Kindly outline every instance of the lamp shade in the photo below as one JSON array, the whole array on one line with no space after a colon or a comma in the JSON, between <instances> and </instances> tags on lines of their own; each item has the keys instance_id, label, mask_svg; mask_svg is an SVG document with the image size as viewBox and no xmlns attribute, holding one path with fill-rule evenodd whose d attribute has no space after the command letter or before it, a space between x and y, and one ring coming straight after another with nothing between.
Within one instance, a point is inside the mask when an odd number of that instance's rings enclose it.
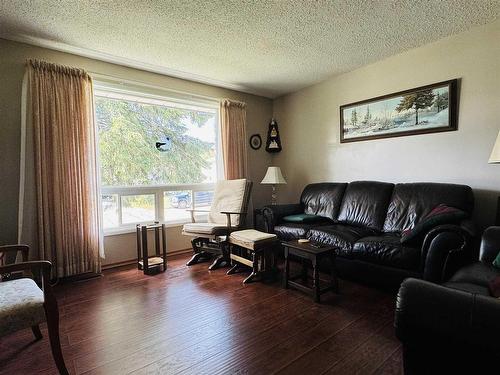
<instances>
[{"instance_id":1,"label":"lamp shade","mask_svg":"<svg viewBox=\"0 0 500 375\"><path fill-rule=\"evenodd\" d=\"M491 153L490 156L488 163L500 163L500 131L497 137Z\"/></svg>"},{"instance_id":2,"label":"lamp shade","mask_svg":"<svg viewBox=\"0 0 500 375\"><path fill-rule=\"evenodd\" d=\"M279 167L269 166L267 170L266 174L261 182L261 184L286 184L286 181L283 176L280 168Z\"/></svg>"}]
</instances>

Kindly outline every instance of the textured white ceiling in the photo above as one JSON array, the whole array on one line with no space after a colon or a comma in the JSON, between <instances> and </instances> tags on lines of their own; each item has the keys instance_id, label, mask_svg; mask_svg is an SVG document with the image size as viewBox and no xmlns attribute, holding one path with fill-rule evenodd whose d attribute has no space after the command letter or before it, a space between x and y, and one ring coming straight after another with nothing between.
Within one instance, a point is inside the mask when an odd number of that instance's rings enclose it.
<instances>
[{"instance_id":1,"label":"textured white ceiling","mask_svg":"<svg viewBox=\"0 0 500 375\"><path fill-rule=\"evenodd\" d=\"M274 97L297 90L336 74L342 73L409 49L496 19L500 13L500 0L345 0L341 1L275 0L234 1L208 0L23 0L0 0L0 36L8 39L21 40L109 60L115 59L126 65L141 66L146 69Z\"/></svg>"}]
</instances>

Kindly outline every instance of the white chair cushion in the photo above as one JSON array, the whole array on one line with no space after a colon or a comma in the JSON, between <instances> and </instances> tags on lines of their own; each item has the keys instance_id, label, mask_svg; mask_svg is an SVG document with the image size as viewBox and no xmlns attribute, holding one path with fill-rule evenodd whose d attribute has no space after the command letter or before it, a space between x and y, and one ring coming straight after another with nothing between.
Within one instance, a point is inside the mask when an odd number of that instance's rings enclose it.
<instances>
[{"instance_id":1,"label":"white chair cushion","mask_svg":"<svg viewBox=\"0 0 500 375\"><path fill-rule=\"evenodd\" d=\"M259 231L252 229L248 229L246 230L236 231L231 233L230 237L241 241L248 242L255 242L267 240L275 238L277 238L278 237L274 234L267 233Z\"/></svg>"},{"instance_id":2,"label":"white chair cushion","mask_svg":"<svg viewBox=\"0 0 500 375\"><path fill-rule=\"evenodd\" d=\"M217 232L218 231L227 229L228 228L224 225L217 224L213 223L188 223L183 226L183 232L195 233L206 234L213 234Z\"/></svg>"},{"instance_id":3,"label":"white chair cushion","mask_svg":"<svg viewBox=\"0 0 500 375\"><path fill-rule=\"evenodd\" d=\"M225 180L219 181L216 185L210 212L208 216L208 222L212 223L216 223L220 225L227 225L227 216L220 212L240 212L244 209L246 184L247 180L245 179L239 179L235 180ZM231 226L238 226L240 221L240 215L231 215Z\"/></svg>"},{"instance_id":4,"label":"white chair cushion","mask_svg":"<svg viewBox=\"0 0 500 375\"><path fill-rule=\"evenodd\" d=\"M45 312L43 306L44 300L44 296L42 291L32 279L26 278L0 282L0 336L25 328L31 327L45 321Z\"/></svg>"}]
</instances>

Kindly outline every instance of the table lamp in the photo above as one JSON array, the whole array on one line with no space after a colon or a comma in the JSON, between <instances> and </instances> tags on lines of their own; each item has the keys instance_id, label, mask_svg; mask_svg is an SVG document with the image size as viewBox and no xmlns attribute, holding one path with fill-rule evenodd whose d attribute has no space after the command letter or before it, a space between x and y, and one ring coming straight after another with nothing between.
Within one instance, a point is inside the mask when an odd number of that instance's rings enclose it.
<instances>
[{"instance_id":1,"label":"table lamp","mask_svg":"<svg viewBox=\"0 0 500 375\"><path fill-rule=\"evenodd\" d=\"M500 163L500 131L497 137L488 161L491 164ZM497 209L496 216L495 225L500 225L500 197L498 197L497 204Z\"/></svg>"},{"instance_id":2,"label":"table lamp","mask_svg":"<svg viewBox=\"0 0 500 375\"><path fill-rule=\"evenodd\" d=\"M285 184L287 183L283 176L280 168L273 166L269 166L266 173L261 183L262 184L271 184L272 186L272 197L271 202L272 206L277 204L277 200L276 185L279 184Z\"/></svg>"},{"instance_id":3,"label":"table lamp","mask_svg":"<svg viewBox=\"0 0 500 375\"><path fill-rule=\"evenodd\" d=\"M488 161L488 163L500 163L500 131L497 137Z\"/></svg>"}]
</instances>

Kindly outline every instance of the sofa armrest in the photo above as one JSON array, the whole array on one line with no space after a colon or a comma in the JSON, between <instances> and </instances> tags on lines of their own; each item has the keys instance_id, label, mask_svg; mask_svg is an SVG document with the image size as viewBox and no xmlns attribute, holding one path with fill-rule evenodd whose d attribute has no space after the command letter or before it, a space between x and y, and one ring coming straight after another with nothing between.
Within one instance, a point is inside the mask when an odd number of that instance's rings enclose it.
<instances>
[{"instance_id":1,"label":"sofa armrest","mask_svg":"<svg viewBox=\"0 0 500 375\"><path fill-rule=\"evenodd\" d=\"M492 263L498 254L500 249L500 227L496 226L493 226L486 229L483 233L480 248L480 261L487 263Z\"/></svg>"},{"instance_id":2,"label":"sofa armrest","mask_svg":"<svg viewBox=\"0 0 500 375\"><path fill-rule=\"evenodd\" d=\"M494 298L449 288L422 280L413 279L409 278L403 282L398 292L395 315L395 327L397 336L404 344L435 343L443 342L447 345L471 346L493 352L498 352L498 338L500 334L500 302Z\"/></svg>"},{"instance_id":3,"label":"sofa armrest","mask_svg":"<svg viewBox=\"0 0 500 375\"><path fill-rule=\"evenodd\" d=\"M298 214L303 213L303 206L300 204L284 204L280 205L271 205L263 207L262 212L266 227L266 231L273 234L275 225L279 224L282 218L289 215Z\"/></svg>"},{"instance_id":4,"label":"sofa armrest","mask_svg":"<svg viewBox=\"0 0 500 375\"><path fill-rule=\"evenodd\" d=\"M472 250L470 245L473 233L473 224L467 220L459 224L449 224L436 226L427 233L422 244L422 271L424 280L440 283L444 281L448 278L461 266L473 260Z\"/></svg>"}]
</instances>

